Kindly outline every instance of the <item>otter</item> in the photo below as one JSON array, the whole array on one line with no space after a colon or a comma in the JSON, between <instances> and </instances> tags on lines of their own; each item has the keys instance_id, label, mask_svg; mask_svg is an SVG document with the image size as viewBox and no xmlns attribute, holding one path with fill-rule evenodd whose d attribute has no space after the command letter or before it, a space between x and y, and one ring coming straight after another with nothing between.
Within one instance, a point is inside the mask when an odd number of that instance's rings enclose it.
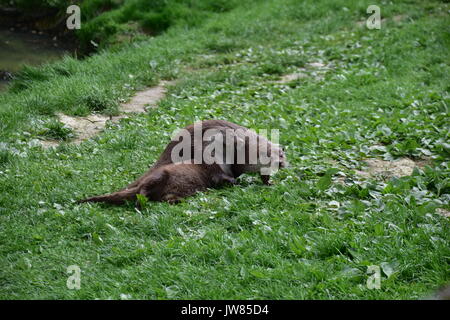
<instances>
[{"instance_id":1,"label":"otter","mask_svg":"<svg viewBox=\"0 0 450 320\"><path fill-rule=\"evenodd\" d=\"M193 158L189 155L181 154L181 161L174 166L173 152L181 141L171 140L154 165L150 167L148 171L128 186L112 194L94 197L79 201L80 202L108 202L114 204L121 204L128 200L135 199L137 194L148 196L150 200L175 202L182 198L209 187L215 187L226 181L234 184L237 177L244 173L259 173L264 184L269 184L270 173L274 170L271 165L275 164L275 168L286 167L284 152L281 148L264 137L245 127L223 120L205 120L190 125L180 130L185 132L190 138L194 138L194 128L201 123L201 137L210 129L215 129L217 133L223 137L231 133L232 138L228 141L223 138L224 148L228 145L233 150L233 157L231 163L226 162L227 156L226 152L222 154L216 154L219 163L205 163L202 152L201 164L184 163ZM203 141L199 144L195 144L195 139L190 139L191 155L200 149L200 151L209 146L210 141ZM250 152L252 148L256 150L256 160L254 164L250 160ZM264 156L269 156L269 163L261 161ZM171 188L178 191L174 193L170 193ZM240 155L242 161L237 161ZM145 190L152 190L152 192L145 192ZM170 197L176 200L169 201Z\"/></svg>"},{"instance_id":2,"label":"otter","mask_svg":"<svg viewBox=\"0 0 450 320\"><path fill-rule=\"evenodd\" d=\"M195 149L199 147L194 144L194 130L195 126L201 124L201 134L204 135L207 130L216 129L223 135L227 134L227 130L234 131L234 158L232 164L228 164L224 161L220 165L223 172L230 176L237 178L244 173L255 173L259 172L263 183L269 186L270 170L266 170L264 173L260 170L264 167L270 167L270 164L262 164L260 160L262 158L262 154L267 155L271 158L271 163L280 168L287 166L284 151L279 145L273 143L264 137L249 129L234 123L223 120L205 120L189 125L181 130L187 131L190 135L191 139L191 155L195 154ZM180 142L176 140L172 140L168 144L154 165L142 176L122 190L124 190L136 187L142 180L154 170L162 166L173 163L172 158L172 153L174 149ZM249 164L249 151L255 141L257 149L257 164ZM238 152L242 152L245 156L244 163L238 163ZM199 146L203 149L211 142L204 142ZM184 157L183 160L190 160L192 157ZM223 161L227 155L223 154ZM242 142L239 145L238 141Z\"/></svg>"},{"instance_id":3,"label":"otter","mask_svg":"<svg viewBox=\"0 0 450 320\"><path fill-rule=\"evenodd\" d=\"M129 201L136 200L139 193L151 201L165 201L171 203L177 203L182 199L209 188L215 188L227 183L235 184L236 182L234 178L225 174L218 165L214 164L210 165L202 164L189 164L178 163L163 165L150 171L136 186L110 194L93 197L78 201L78 203L91 202L102 202L119 205Z\"/></svg>"}]
</instances>

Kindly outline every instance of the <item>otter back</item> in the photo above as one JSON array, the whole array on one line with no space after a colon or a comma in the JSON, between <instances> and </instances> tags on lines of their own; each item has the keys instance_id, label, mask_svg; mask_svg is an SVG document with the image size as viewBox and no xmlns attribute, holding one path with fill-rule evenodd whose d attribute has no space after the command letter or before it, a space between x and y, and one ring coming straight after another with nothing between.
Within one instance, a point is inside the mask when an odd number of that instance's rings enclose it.
<instances>
[{"instance_id":1,"label":"otter back","mask_svg":"<svg viewBox=\"0 0 450 320\"><path fill-rule=\"evenodd\" d=\"M232 148L234 153L233 162L230 164L226 162L226 153L223 154L222 160L222 164L219 164L223 172L235 178L239 177L242 173L260 173L262 180L265 184L269 184L270 173L275 170L260 171L265 167L270 167L270 164L264 164L261 160L263 156L268 156L272 164L279 167L284 167L286 162L284 152L278 145L273 143L266 138L249 129L231 122L220 120L204 120L188 126L180 130L188 132L190 136L191 146L190 155L180 155L183 161L192 160L197 150L202 156L202 163L204 163L203 154L203 150L212 142L208 141L202 141L199 145L195 143L194 131L196 126L201 128L202 138L207 130L215 129L224 135L228 132L234 132L234 139L232 139ZM162 166L173 163L172 154L173 151L180 141L170 141L156 162L148 172L126 187L127 189L132 188L139 184L144 178L154 170ZM250 151L253 147L257 149L256 155L257 159L255 164L250 163ZM238 163L238 154L244 154L244 163ZM227 151L227 139L223 138L224 144L223 148Z\"/></svg>"}]
</instances>

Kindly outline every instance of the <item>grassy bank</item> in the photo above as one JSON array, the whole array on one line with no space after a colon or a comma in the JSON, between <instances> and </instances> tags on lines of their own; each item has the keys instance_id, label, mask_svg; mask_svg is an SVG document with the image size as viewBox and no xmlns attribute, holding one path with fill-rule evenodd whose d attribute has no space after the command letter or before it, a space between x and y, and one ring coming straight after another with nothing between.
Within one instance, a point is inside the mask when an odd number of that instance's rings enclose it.
<instances>
[{"instance_id":1,"label":"grassy bank","mask_svg":"<svg viewBox=\"0 0 450 320\"><path fill-rule=\"evenodd\" d=\"M22 14L22 23L31 23L32 28L42 28L46 30L59 29L62 36L74 33L81 53L90 53L99 49L136 41L144 38L149 35L158 35L170 28L176 26L187 29L199 26L207 19L239 7L249 7L255 0L248 0L244 2L235 0L137 0L47 0L43 1L27 0L0 0L0 7L10 7L18 9ZM66 9L73 4L80 6L81 22L83 26L80 30L72 32L65 29L67 16Z\"/></svg>"},{"instance_id":2,"label":"grassy bank","mask_svg":"<svg viewBox=\"0 0 450 320\"><path fill-rule=\"evenodd\" d=\"M13 84L11 91L0 96L0 297L5 299L32 298L117 299L123 294L138 299L258 298L267 299L416 299L449 280L449 218L436 213L438 208L449 210L448 125L449 55L448 4L438 1L398 1L393 4L380 4L384 21L381 30L369 30L357 23L367 18L366 9L372 2L275 0L237 8L207 18L198 26L173 25L158 37L142 39L79 61L70 58L39 68L27 68ZM274 175L274 186L264 187L256 176L241 176L240 185L202 193L176 206L155 202L138 212L131 206L75 205L73 200L118 189L140 175L161 153L173 130L199 119L223 118L253 128L278 128L291 166ZM93 112L116 113L119 102L128 99L137 89L157 83L161 79L178 79L158 108L109 126L101 135L78 146L64 143L55 150L43 150L34 140L43 137L70 137L55 121L55 111L79 116ZM375 179L358 175L366 158L396 159L402 157L425 161L429 164L400 179ZM367 268L374 264L383 270L380 290L367 289ZM81 290L67 290L67 266L81 266ZM282 75L299 72L304 76L285 84L277 83Z\"/></svg>"}]
</instances>

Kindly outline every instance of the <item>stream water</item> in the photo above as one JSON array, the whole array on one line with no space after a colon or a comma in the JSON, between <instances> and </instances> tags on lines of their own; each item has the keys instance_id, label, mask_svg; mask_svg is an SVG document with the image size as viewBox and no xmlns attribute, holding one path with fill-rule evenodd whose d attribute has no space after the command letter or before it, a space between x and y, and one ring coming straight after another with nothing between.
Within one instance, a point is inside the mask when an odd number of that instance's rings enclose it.
<instances>
[{"instance_id":1,"label":"stream water","mask_svg":"<svg viewBox=\"0 0 450 320\"><path fill-rule=\"evenodd\" d=\"M14 29L0 29L0 92L6 89L8 82L5 78L7 73L14 73L20 70L24 64L31 65L39 65L43 63L52 61L60 58L65 54L71 53L70 51L61 47L56 38L53 38L43 33L18 31Z\"/></svg>"}]
</instances>

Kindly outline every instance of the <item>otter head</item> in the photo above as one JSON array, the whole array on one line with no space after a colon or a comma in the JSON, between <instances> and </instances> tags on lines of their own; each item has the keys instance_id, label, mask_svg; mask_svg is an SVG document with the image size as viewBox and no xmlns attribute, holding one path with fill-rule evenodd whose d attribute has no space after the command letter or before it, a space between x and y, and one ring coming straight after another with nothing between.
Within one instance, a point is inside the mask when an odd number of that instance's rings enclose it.
<instances>
[{"instance_id":1,"label":"otter head","mask_svg":"<svg viewBox=\"0 0 450 320\"><path fill-rule=\"evenodd\" d=\"M285 153L283 148L281 149L280 158L279 167L281 168L285 168L289 166L289 165L286 159Z\"/></svg>"},{"instance_id":2,"label":"otter head","mask_svg":"<svg viewBox=\"0 0 450 320\"><path fill-rule=\"evenodd\" d=\"M286 159L285 153L283 149L280 145L272 143L269 141L267 141L268 145L267 146L267 154L270 158L270 162L267 164L263 165L261 169L261 173L271 173L276 171L281 168L284 168L288 166ZM261 160L263 156L264 155L260 155Z\"/></svg>"}]
</instances>

